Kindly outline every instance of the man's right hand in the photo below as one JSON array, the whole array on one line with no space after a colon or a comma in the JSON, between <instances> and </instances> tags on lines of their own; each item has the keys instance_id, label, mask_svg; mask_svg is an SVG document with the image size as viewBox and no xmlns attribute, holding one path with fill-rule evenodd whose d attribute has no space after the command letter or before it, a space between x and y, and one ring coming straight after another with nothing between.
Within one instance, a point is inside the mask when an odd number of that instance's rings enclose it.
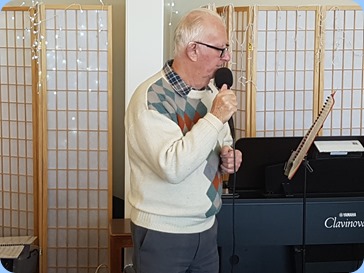
<instances>
[{"instance_id":1,"label":"man's right hand","mask_svg":"<svg viewBox=\"0 0 364 273\"><path fill-rule=\"evenodd\" d=\"M227 122L230 118L237 110L237 103L236 96L232 90L228 89L226 84L224 84L215 98L212 105L211 110L210 112L214 115L223 123Z\"/></svg>"}]
</instances>

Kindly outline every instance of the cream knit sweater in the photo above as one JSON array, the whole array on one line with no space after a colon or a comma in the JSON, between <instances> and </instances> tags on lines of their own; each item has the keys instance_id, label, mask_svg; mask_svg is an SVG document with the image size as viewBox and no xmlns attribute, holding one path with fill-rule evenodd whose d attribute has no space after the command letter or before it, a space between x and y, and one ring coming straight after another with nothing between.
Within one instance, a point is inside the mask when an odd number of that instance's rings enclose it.
<instances>
[{"instance_id":1,"label":"cream knit sweater","mask_svg":"<svg viewBox=\"0 0 364 273\"><path fill-rule=\"evenodd\" d=\"M162 232L177 233L197 233L208 229L214 224L215 216L221 206L221 194L222 190L221 177L219 170L220 159L219 154L222 146L232 144L228 123L224 124L209 112L213 99L218 91L211 83L208 90L197 91L192 89L185 97L176 93L168 81L162 69L139 86L133 95L126 113L125 124L127 139L127 146L131 171L130 191L128 195L128 200L131 205L131 220L137 225Z\"/></svg>"}]
</instances>

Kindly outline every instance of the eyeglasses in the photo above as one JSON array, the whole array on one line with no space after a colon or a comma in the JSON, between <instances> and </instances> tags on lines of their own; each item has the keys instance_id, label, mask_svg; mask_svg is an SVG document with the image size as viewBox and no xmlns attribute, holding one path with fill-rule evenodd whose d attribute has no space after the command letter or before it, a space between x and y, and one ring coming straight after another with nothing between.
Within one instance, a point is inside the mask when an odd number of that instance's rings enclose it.
<instances>
[{"instance_id":1,"label":"eyeglasses","mask_svg":"<svg viewBox=\"0 0 364 273\"><path fill-rule=\"evenodd\" d=\"M220 58L223 58L227 51L228 51L229 47L229 46L227 43L225 48L220 48L204 43L196 41L194 41L194 43L206 46L206 47L211 48L216 50L221 51Z\"/></svg>"}]
</instances>

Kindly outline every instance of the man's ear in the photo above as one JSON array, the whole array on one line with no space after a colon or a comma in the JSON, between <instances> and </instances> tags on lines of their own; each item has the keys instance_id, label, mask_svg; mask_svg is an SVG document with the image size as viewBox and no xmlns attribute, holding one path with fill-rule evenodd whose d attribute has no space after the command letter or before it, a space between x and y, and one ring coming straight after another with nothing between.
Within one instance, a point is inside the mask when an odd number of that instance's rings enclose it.
<instances>
[{"instance_id":1,"label":"man's ear","mask_svg":"<svg viewBox=\"0 0 364 273\"><path fill-rule=\"evenodd\" d=\"M196 43L189 43L186 48L186 53L189 58L193 61L197 61L198 56L197 47Z\"/></svg>"}]
</instances>

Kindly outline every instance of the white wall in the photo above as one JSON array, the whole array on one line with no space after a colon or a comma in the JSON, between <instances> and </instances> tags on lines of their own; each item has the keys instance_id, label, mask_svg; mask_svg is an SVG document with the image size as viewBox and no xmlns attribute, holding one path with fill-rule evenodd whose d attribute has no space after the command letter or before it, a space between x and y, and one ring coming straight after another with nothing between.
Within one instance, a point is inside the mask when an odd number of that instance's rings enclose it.
<instances>
[{"instance_id":1,"label":"white wall","mask_svg":"<svg viewBox=\"0 0 364 273\"><path fill-rule=\"evenodd\" d=\"M164 21L163 19L164 13L163 9L164 5L164 0L146 0L142 1L130 0L126 0L126 16L125 39L126 43L125 50L125 108L129 103L131 96L138 85L145 79L153 74L161 68L163 64L163 33ZM130 171L127 153L127 147L125 147L125 194L128 194L130 182ZM130 214L130 206L125 196L125 217L127 218Z\"/></svg>"}]
</instances>

